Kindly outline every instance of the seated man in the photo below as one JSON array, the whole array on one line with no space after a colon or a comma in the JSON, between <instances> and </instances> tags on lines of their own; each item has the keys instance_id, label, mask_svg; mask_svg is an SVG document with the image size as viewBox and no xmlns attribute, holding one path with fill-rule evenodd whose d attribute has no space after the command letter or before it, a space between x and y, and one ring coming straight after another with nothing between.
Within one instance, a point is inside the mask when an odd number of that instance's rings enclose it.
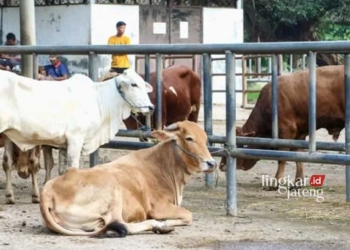
<instances>
[{"instance_id":1,"label":"seated man","mask_svg":"<svg viewBox=\"0 0 350 250\"><path fill-rule=\"evenodd\" d=\"M47 80L54 80L58 81L65 80L68 78L68 69L66 65L62 63L58 57L59 56L54 55L50 55L50 59L51 65L47 65L44 67L46 72L47 77L48 76Z\"/></svg>"},{"instance_id":2,"label":"seated man","mask_svg":"<svg viewBox=\"0 0 350 250\"><path fill-rule=\"evenodd\" d=\"M14 67L19 66L20 66L21 62L21 55L19 54L1 54L0 57L0 67L1 69L12 70ZM20 41L16 39L16 36L12 33L8 33L6 36L6 41L4 45L11 46L20 45Z\"/></svg>"}]
</instances>

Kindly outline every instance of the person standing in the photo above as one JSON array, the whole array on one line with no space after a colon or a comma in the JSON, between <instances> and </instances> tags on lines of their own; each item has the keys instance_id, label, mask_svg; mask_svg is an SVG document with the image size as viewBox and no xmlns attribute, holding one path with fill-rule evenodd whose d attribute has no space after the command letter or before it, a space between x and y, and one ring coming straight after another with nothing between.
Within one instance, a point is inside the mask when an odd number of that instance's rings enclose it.
<instances>
[{"instance_id":1,"label":"person standing","mask_svg":"<svg viewBox=\"0 0 350 250\"><path fill-rule=\"evenodd\" d=\"M116 23L117 34L112 36L108 39L108 45L127 45L131 44L131 40L128 36L124 35L126 26L126 22L120 21ZM122 74L126 69L130 68L130 63L127 54L112 54L112 59L110 72L115 72L119 74Z\"/></svg>"}]
</instances>

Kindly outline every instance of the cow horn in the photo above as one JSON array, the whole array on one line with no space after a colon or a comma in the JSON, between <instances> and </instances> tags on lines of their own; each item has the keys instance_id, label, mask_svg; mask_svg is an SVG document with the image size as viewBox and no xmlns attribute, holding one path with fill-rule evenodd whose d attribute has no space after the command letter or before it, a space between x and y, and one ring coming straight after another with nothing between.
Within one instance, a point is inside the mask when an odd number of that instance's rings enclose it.
<instances>
[{"instance_id":1,"label":"cow horn","mask_svg":"<svg viewBox=\"0 0 350 250\"><path fill-rule=\"evenodd\" d=\"M178 128L178 124L176 123L174 123L166 127L165 128L164 130L167 131L171 131L179 129Z\"/></svg>"}]
</instances>

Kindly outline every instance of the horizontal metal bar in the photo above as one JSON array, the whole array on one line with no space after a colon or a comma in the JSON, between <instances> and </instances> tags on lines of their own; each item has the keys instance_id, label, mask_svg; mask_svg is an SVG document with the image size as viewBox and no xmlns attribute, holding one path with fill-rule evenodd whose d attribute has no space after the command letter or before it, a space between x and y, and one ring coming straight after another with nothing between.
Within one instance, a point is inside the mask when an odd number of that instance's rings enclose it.
<instances>
[{"instance_id":1,"label":"horizontal metal bar","mask_svg":"<svg viewBox=\"0 0 350 250\"><path fill-rule=\"evenodd\" d=\"M245 76L271 76L271 73L244 73L244 77ZM226 73L213 73L212 76L226 76ZM236 76L240 76L243 75L243 73L236 73Z\"/></svg>"},{"instance_id":2,"label":"horizontal metal bar","mask_svg":"<svg viewBox=\"0 0 350 250\"><path fill-rule=\"evenodd\" d=\"M14 46L0 46L0 53L12 53L31 54L35 53L40 54L49 54L53 53L60 54L84 54L86 55L92 52L99 54L129 54L133 55L138 54L194 54L200 54L204 53L215 54L225 54L225 51L230 51L237 54L270 54L272 53L283 54L287 51L290 53L308 53L309 51L335 53L344 53L350 50L350 41L322 41L308 42L277 42L255 43L240 43L218 44L153 44L131 45L82 45L78 46L68 45L59 45L53 46L49 45L35 46L24 45Z\"/></svg>"},{"instance_id":3,"label":"horizontal metal bar","mask_svg":"<svg viewBox=\"0 0 350 250\"><path fill-rule=\"evenodd\" d=\"M163 59L191 59L195 56L193 55L163 55ZM145 57L144 55L140 56L141 55L137 55L136 58L136 59L141 60L139 59L144 59ZM150 59L156 59L156 56L150 56Z\"/></svg>"},{"instance_id":4,"label":"horizontal metal bar","mask_svg":"<svg viewBox=\"0 0 350 250\"><path fill-rule=\"evenodd\" d=\"M243 137L237 136L237 145L261 146L265 146L271 148L282 148L284 147L296 149L308 149L309 145L308 141L302 140L273 139L269 138L261 138ZM325 142L316 142L316 150L339 151L345 151L345 143ZM121 137L132 137L136 138L145 137L151 138L151 132L147 132L135 130L119 130L116 136ZM219 143L223 144L226 143L226 137L224 136L209 135L207 140L211 143Z\"/></svg>"},{"instance_id":5,"label":"horizontal metal bar","mask_svg":"<svg viewBox=\"0 0 350 250\"><path fill-rule=\"evenodd\" d=\"M272 81L268 79L267 79L247 79L247 82L267 82L268 83ZM259 91L260 93L260 90Z\"/></svg>"},{"instance_id":6,"label":"horizontal metal bar","mask_svg":"<svg viewBox=\"0 0 350 250\"><path fill-rule=\"evenodd\" d=\"M293 161L315 163L343 165L350 164L350 155L340 154L316 153L301 152L283 151L264 150L256 149L236 149L229 154L234 157L249 159L266 159L280 161Z\"/></svg>"},{"instance_id":7,"label":"horizontal metal bar","mask_svg":"<svg viewBox=\"0 0 350 250\"><path fill-rule=\"evenodd\" d=\"M236 157L248 159L266 159L284 161L296 161L301 162L320 163L327 164L346 165L350 165L350 155L340 154L313 153L311 154L307 152L276 151L268 150L252 149L235 149L229 154L233 157ZM124 141L115 141L113 140L108 143L101 146L101 148L106 148L128 150L137 150L154 146L153 143L138 142ZM207 147L213 156L227 156L226 152L222 148L214 147Z\"/></svg>"},{"instance_id":8,"label":"horizontal metal bar","mask_svg":"<svg viewBox=\"0 0 350 250\"><path fill-rule=\"evenodd\" d=\"M262 90L245 90L245 93L258 93ZM212 90L213 93L226 93L226 90ZM241 93L244 91L240 90L236 90L235 92L237 93Z\"/></svg>"}]
</instances>

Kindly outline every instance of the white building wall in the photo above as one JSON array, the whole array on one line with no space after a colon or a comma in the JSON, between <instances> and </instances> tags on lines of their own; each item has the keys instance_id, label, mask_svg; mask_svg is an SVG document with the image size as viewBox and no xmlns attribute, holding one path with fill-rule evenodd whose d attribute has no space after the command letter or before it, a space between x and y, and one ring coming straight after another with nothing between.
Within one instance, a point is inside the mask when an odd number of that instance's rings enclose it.
<instances>
[{"instance_id":1,"label":"white building wall","mask_svg":"<svg viewBox=\"0 0 350 250\"><path fill-rule=\"evenodd\" d=\"M71 5L69 6L41 6L35 7L36 17L36 39L37 45L88 45L90 42L90 22L91 16L90 5ZM2 38L2 42L6 42L6 34L9 32L13 32L19 40L20 38L20 32L19 7L12 7L10 8L3 8L3 20L2 27L3 33ZM68 66L71 73L87 73L88 56L61 55L67 58L68 62ZM39 65L49 64L48 55L39 56Z\"/></svg>"},{"instance_id":2,"label":"white building wall","mask_svg":"<svg viewBox=\"0 0 350 250\"><path fill-rule=\"evenodd\" d=\"M237 43L243 43L243 9L219 8L203 8L203 44ZM225 76L213 76L212 81L213 89L225 90ZM214 61L212 64L212 73L225 73L225 61ZM213 104L224 104L226 99L225 97L225 93L213 93ZM242 76L236 76L236 90L242 90ZM241 60L236 60L236 73L242 73L242 64ZM237 92L236 96L237 104L242 104L242 94ZM216 57L224 58L226 55L212 55L213 58Z\"/></svg>"},{"instance_id":3,"label":"white building wall","mask_svg":"<svg viewBox=\"0 0 350 250\"><path fill-rule=\"evenodd\" d=\"M54 6L39 6L35 8L36 14L36 27L37 45L72 45L107 44L108 38L116 33L116 23L120 20L127 22L126 35L130 36L132 44L139 44L139 6L123 5L112 5L88 4L86 5ZM239 9L215 8L203 8L203 43L243 43L243 10ZM4 43L7 32L13 32L20 40L19 7L12 7L10 8L3 8L3 21L0 28L3 30L2 41ZM71 73L88 73L88 56L66 55L62 55L68 59L68 66ZM99 77L105 71L110 69L111 55L100 55ZM213 79L213 89L225 89L225 77L215 76ZM225 73L225 61L214 61L212 68L214 73ZM225 103L225 93L215 93L213 96L213 102L217 104ZM44 65L49 63L47 54L39 57L39 65ZM242 76L236 76L236 88L242 90ZM236 72L242 72L241 60L236 60ZM135 55L129 55L132 67L135 68ZM241 104L242 94L237 94L237 102Z\"/></svg>"},{"instance_id":4,"label":"white building wall","mask_svg":"<svg viewBox=\"0 0 350 250\"><path fill-rule=\"evenodd\" d=\"M96 45L106 45L108 41L109 37L116 34L116 23L119 21L124 21L126 24L126 29L125 34L131 38L131 44L139 44L139 6L121 5L113 5L93 4L91 11L91 44ZM100 55L99 58L99 76L101 76L104 72L109 70L111 65L111 55ZM135 55L129 55L129 59L131 64L131 68L135 69Z\"/></svg>"}]
</instances>

